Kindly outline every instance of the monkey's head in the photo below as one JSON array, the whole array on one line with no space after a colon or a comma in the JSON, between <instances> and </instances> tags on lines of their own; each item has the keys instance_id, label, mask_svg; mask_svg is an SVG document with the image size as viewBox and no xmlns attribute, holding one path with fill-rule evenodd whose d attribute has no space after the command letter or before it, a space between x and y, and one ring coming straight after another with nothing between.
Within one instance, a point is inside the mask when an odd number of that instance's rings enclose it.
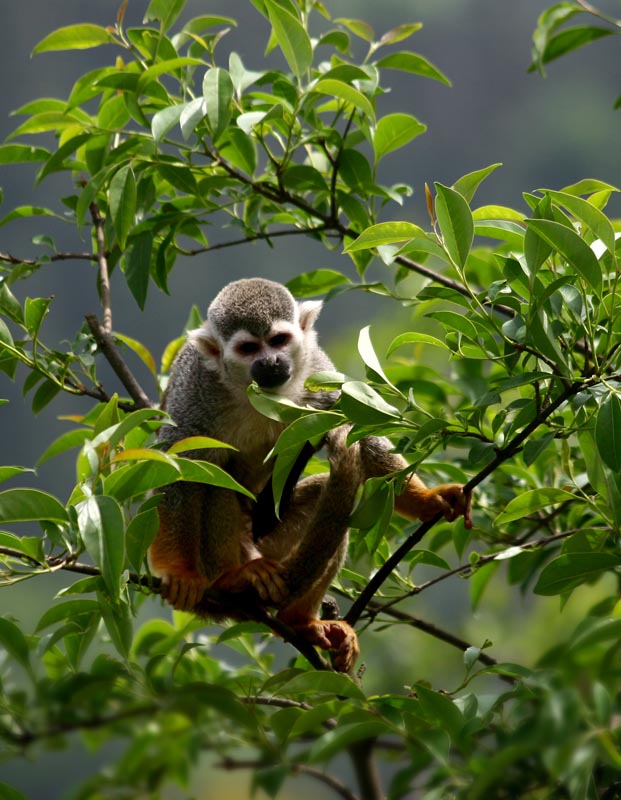
<instances>
[{"instance_id":1,"label":"monkey's head","mask_svg":"<svg viewBox=\"0 0 621 800\"><path fill-rule=\"evenodd\" d=\"M318 301L296 302L288 289L279 283L259 278L251 278L233 282L224 287L209 306L205 323L202 327L190 333L190 337L213 367L218 370L226 384L244 390L254 381L262 388L288 396L298 389L308 375L308 358L317 348L314 324L323 304Z\"/></svg>"}]
</instances>

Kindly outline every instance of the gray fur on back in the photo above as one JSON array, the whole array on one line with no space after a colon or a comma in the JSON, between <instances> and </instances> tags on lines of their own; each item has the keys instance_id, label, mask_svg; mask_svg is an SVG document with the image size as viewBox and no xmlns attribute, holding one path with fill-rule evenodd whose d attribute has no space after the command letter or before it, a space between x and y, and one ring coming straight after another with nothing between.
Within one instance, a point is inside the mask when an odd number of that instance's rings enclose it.
<instances>
[{"instance_id":1,"label":"gray fur on back","mask_svg":"<svg viewBox=\"0 0 621 800\"><path fill-rule=\"evenodd\" d=\"M296 314L296 304L290 292L281 284L261 278L240 279L223 288L209 306L207 317L208 322L213 325L224 339L229 339L237 330L244 330L258 337L264 336L270 329L274 321L280 319L294 323Z\"/></svg>"}]
</instances>

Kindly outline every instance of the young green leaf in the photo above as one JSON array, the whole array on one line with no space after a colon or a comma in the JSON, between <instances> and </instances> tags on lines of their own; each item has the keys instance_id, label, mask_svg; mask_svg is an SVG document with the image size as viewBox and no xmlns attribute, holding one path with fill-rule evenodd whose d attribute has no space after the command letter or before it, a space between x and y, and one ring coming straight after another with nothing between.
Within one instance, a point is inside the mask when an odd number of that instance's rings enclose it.
<instances>
[{"instance_id":1,"label":"young green leaf","mask_svg":"<svg viewBox=\"0 0 621 800\"><path fill-rule=\"evenodd\" d=\"M435 183L437 194L435 206L436 214L446 249L454 263L463 268L471 248L474 236L474 224L471 211L466 200L463 195L454 189Z\"/></svg>"},{"instance_id":2,"label":"young green leaf","mask_svg":"<svg viewBox=\"0 0 621 800\"><path fill-rule=\"evenodd\" d=\"M597 294L601 294L602 277L600 264L589 245L570 227L555 221L544 219L532 219L526 221L529 228L534 231L542 240L559 253L594 290Z\"/></svg>"},{"instance_id":3,"label":"young green leaf","mask_svg":"<svg viewBox=\"0 0 621 800\"><path fill-rule=\"evenodd\" d=\"M207 120L211 130L212 138L215 142L227 128L231 117L231 103L234 92L234 85L228 72L220 68L211 68L205 75L203 82L203 91L206 109Z\"/></svg>"},{"instance_id":4,"label":"young green leaf","mask_svg":"<svg viewBox=\"0 0 621 800\"><path fill-rule=\"evenodd\" d=\"M534 588L535 593L541 595L553 595L560 594L570 591L581 584L593 581L606 572L614 570L621 565L621 555L604 552L594 552L574 552L561 555L554 559L544 567Z\"/></svg>"},{"instance_id":5,"label":"young green leaf","mask_svg":"<svg viewBox=\"0 0 621 800\"><path fill-rule=\"evenodd\" d=\"M378 121L373 140L376 162L385 155L404 146L418 136L425 132L426 126L418 121L414 116L402 113L394 113L383 117Z\"/></svg>"},{"instance_id":6,"label":"young green leaf","mask_svg":"<svg viewBox=\"0 0 621 800\"><path fill-rule=\"evenodd\" d=\"M361 233L356 239L345 246L344 251L346 253L378 247L382 245L411 240L417 237L424 237L425 233L420 227L412 223L403 221L381 223L371 226Z\"/></svg>"},{"instance_id":7,"label":"young green leaf","mask_svg":"<svg viewBox=\"0 0 621 800\"><path fill-rule=\"evenodd\" d=\"M44 52L77 49L88 49L102 45L113 43L115 39L108 29L94 24L79 24L64 27L54 31L38 43L32 51L32 55Z\"/></svg>"},{"instance_id":8,"label":"young green leaf","mask_svg":"<svg viewBox=\"0 0 621 800\"><path fill-rule=\"evenodd\" d=\"M539 488L522 493L509 502L504 510L495 518L495 525L499 526L525 517L546 508L575 500L575 495L564 490L553 488Z\"/></svg>"},{"instance_id":9,"label":"young green leaf","mask_svg":"<svg viewBox=\"0 0 621 800\"><path fill-rule=\"evenodd\" d=\"M375 112L370 100L358 90L352 86L342 81L329 78L319 80L312 88L312 91L318 93L340 99L353 106L372 122L375 118Z\"/></svg>"},{"instance_id":10,"label":"young green leaf","mask_svg":"<svg viewBox=\"0 0 621 800\"><path fill-rule=\"evenodd\" d=\"M177 104L179 105L170 106L159 111L153 116L151 123L151 129L153 137L156 143L159 143L166 134L179 120L185 108L185 104Z\"/></svg>"},{"instance_id":11,"label":"young green leaf","mask_svg":"<svg viewBox=\"0 0 621 800\"><path fill-rule=\"evenodd\" d=\"M450 87L452 82L438 69L424 57L416 53L405 51L386 55L377 62L377 67L397 70L436 80Z\"/></svg>"},{"instance_id":12,"label":"young green leaf","mask_svg":"<svg viewBox=\"0 0 621 800\"><path fill-rule=\"evenodd\" d=\"M595 439L600 457L608 467L616 473L621 472L621 400L616 392L610 392L598 410L595 428Z\"/></svg>"},{"instance_id":13,"label":"young green leaf","mask_svg":"<svg viewBox=\"0 0 621 800\"><path fill-rule=\"evenodd\" d=\"M70 520L67 512L60 502L54 497L48 493L33 489L21 489L17 488L0 492L0 522L4 523L8 522L37 521L45 520L60 523L66 523Z\"/></svg>"},{"instance_id":14,"label":"young green leaf","mask_svg":"<svg viewBox=\"0 0 621 800\"><path fill-rule=\"evenodd\" d=\"M86 499L78 511L78 524L83 541L95 563L100 569L108 592L111 598L118 598L120 591L120 581L125 559L125 526L121 508L113 497L96 495Z\"/></svg>"},{"instance_id":15,"label":"young green leaf","mask_svg":"<svg viewBox=\"0 0 621 800\"><path fill-rule=\"evenodd\" d=\"M484 168L468 173L453 183L453 188L461 194L469 204L471 202L480 184L494 171L503 164L496 163Z\"/></svg>"},{"instance_id":16,"label":"young green leaf","mask_svg":"<svg viewBox=\"0 0 621 800\"><path fill-rule=\"evenodd\" d=\"M130 165L126 165L117 171L110 181L109 192L109 206L118 242L121 249L125 248L128 235L133 226L136 209L136 202L137 196L136 183L133 170Z\"/></svg>"},{"instance_id":17,"label":"young green leaf","mask_svg":"<svg viewBox=\"0 0 621 800\"><path fill-rule=\"evenodd\" d=\"M265 5L276 41L282 52L289 66L299 80L310 66L313 59L313 51L311 41L309 36L299 19L274 0L264 0Z\"/></svg>"}]
</instances>

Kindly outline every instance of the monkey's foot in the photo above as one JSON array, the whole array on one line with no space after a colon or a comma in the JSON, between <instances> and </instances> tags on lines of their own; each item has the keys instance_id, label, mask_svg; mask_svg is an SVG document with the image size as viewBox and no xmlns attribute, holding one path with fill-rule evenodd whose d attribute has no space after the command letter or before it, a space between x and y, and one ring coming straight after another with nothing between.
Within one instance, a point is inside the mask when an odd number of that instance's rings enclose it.
<instances>
[{"instance_id":1,"label":"monkey's foot","mask_svg":"<svg viewBox=\"0 0 621 800\"><path fill-rule=\"evenodd\" d=\"M444 484L431 489L404 490L406 491L397 497L396 504L397 511L409 519L419 519L423 521L429 521L439 514L443 515L446 520L453 521L463 515L466 529L472 528L471 507L472 497L471 493L466 494L461 484Z\"/></svg>"},{"instance_id":2,"label":"monkey's foot","mask_svg":"<svg viewBox=\"0 0 621 800\"><path fill-rule=\"evenodd\" d=\"M169 573L164 573L161 577L161 588L160 593L163 598L177 610L186 611L192 611L202 597L204 592L208 586L208 582L205 577L198 575L184 575L180 576Z\"/></svg>"},{"instance_id":3,"label":"monkey's foot","mask_svg":"<svg viewBox=\"0 0 621 800\"><path fill-rule=\"evenodd\" d=\"M354 629L344 620L326 620L312 619L302 623L296 623L292 627L313 645L331 652L332 662L335 669L340 672L350 672L359 656L359 649L357 637Z\"/></svg>"},{"instance_id":4,"label":"monkey's foot","mask_svg":"<svg viewBox=\"0 0 621 800\"><path fill-rule=\"evenodd\" d=\"M264 602L278 605L289 595L289 588L280 573L281 565L277 562L264 558L257 558L247 562L222 574L214 583L212 587L215 591L231 593L242 592L252 587Z\"/></svg>"}]
</instances>

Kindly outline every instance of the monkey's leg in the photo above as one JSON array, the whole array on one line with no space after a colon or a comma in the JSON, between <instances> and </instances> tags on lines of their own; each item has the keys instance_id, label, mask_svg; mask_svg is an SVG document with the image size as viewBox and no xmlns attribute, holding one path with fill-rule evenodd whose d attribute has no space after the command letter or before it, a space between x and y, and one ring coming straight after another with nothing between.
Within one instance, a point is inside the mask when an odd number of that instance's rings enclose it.
<instances>
[{"instance_id":1,"label":"monkey's leg","mask_svg":"<svg viewBox=\"0 0 621 800\"><path fill-rule=\"evenodd\" d=\"M267 557L282 560L282 572L289 586L290 598L280 605L278 617L296 630L312 644L332 652L334 667L342 672L351 670L359 653L357 637L352 627L343 620L320 620L318 614L322 600L344 559L347 547L348 523L359 479L355 455L353 451L346 466L346 457L327 474L311 476L300 482L295 489L289 508L278 526L268 535L261 539L258 546Z\"/></svg>"}]
</instances>

